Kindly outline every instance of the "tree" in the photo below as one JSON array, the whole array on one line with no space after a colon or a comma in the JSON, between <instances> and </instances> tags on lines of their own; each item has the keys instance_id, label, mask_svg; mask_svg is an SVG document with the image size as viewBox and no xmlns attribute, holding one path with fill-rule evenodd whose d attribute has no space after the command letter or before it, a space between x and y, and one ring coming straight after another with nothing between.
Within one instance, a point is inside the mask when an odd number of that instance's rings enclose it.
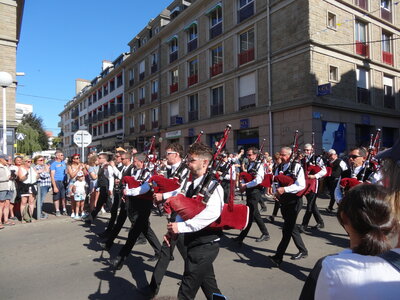
<instances>
[{"instance_id":1,"label":"tree","mask_svg":"<svg viewBox=\"0 0 400 300\"><path fill-rule=\"evenodd\" d=\"M17 141L17 151L20 153L24 153L30 155L34 152L43 150L40 144L38 139L39 135L38 131L33 128L28 124L21 124L23 123L19 124L17 128L17 132L22 133L25 135L25 139L21 141Z\"/></svg>"},{"instance_id":2,"label":"tree","mask_svg":"<svg viewBox=\"0 0 400 300\"><path fill-rule=\"evenodd\" d=\"M53 138L51 147L52 149L56 149L60 147L60 145L62 142L62 137L58 136L59 137L55 137Z\"/></svg>"},{"instance_id":3,"label":"tree","mask_svg":"<svg viewBox=\"0 0 400 300\"><path fill-rule=\"evenodd\" d=\"M39 143L40 147L39 151L42 150L48 150L49 147L48 142L48 138L43 127L43 121L41 117L37 117L35 114L29 113L30 114L26 114L23 116L21 124L24 125L28 125L34 130L38 133L37 140L38 144Z\"/></svg>"}]
</instances>

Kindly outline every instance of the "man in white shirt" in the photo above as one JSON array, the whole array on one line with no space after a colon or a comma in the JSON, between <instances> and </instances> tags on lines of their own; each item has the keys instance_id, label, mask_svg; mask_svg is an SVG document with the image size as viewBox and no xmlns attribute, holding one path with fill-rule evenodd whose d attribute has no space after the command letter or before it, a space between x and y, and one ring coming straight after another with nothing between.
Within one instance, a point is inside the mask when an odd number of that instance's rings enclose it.
<instances>
[{"instance_id":1,"label":"man in white shirt","mask_svg":"<svg viewBox=\"0 0 400 300\"><path fill-rule=\"evenodd\" d=\"M198 214L191 219L184 221L178 215L176 221L167 225L168 232L164 240L169 243L170 238L176 238L176 234L184 234L184 243L187 248L187 258L185 261L185 270L180 288L178 294L178 299L194 299L199 288L201 287L207 299L212 299L213 293L220 293L214 274L213 263L217 256L219 251L219 242L222 230L208 228L209 225L220 217L224 205L223 198L223 190L219 184L209 198L205 208ZM189 149L187 161L189 169L192 175L193 182L190 185L186 193L186 197L191 197L197 194L200 188L199 184L202 180L203 176L207 176L206 172L209 164L213 156L210 148L201 143L196 143ZM217 184L214 180L211 184Z\"/></svg>"}]
</instances>

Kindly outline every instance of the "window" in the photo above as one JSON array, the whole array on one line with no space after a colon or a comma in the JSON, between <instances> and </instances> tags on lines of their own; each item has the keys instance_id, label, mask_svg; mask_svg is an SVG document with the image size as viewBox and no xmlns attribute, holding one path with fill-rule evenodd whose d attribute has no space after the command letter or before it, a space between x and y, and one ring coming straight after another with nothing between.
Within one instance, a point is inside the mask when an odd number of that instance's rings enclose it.
<instances>
[{"instance_id":1,"label":"window","mask_svg":"<svg viewBox=\"0 0 400 300\"><path fill-rule=\"evenodd\" d=\"M143 112L141 113L139 113L139 123L140 131L144 131L145 129L145 113Z\"/></svg>"},{"instance_id":2,"label":"window","mask_svg":"<svg viewBox=\"0 0 400 300\"><path fill-rule=\"evenodd\" d=\"M121 75L120 73L117 77L117 87L120 87L123 83L122 73Z\"/></svg>"},{"instance_id":3,"label":"window","mask_svg":"<svg viewBox=\"0 0 400 300\"><path fill-rule=\"evenodd\" d=\"M356 53L363 56L367 57L369 52L368 53L367 34L367 24L357 20L355 24L355 31L356 49Z\"/></svg>"},{"instance_id":4,"label":"window","mask_svg":"<svg viewBox=\"0 0 400 300\"><path fill-rule=\"evenodd\" d=\"M113 92L115 89L115 81L113 78L110 82L110 92Z\"/></svg>"},{"instance_id":5,"label":"window","mask_svg":"<svg viewBox=\"0 0 400 300\"><path fill-rule=\"evenodd\" d=\"M153 128L158 128L158 120L159 108L154 108L152 109L151 110L151 114L152 128L155 129Z\"/></svg>"},{"instance_id":6,"label":"window","mask_svg":"<svg viewBox=\"0 0 400 300\"><path fill-rule=\"evenodd\" d=\"M98 128L98 135L102 135L103 134L102 131L102 127L104 126L100 125L96 128Z\"/></svg>"},{"instance_id":7,"label":"window","mask_svg":"<svg viewBox=\"0 0 400 300\"><path fill-rule=\"evenodd\" d=\"M170 125L173 125L182 124L182 120L179 116L179 101L174 101L169 104L170 119Z\"/></svg>"},{"instance_id":8,"label":"window","mask_svg":"<svg viewBox=\"0 0 400 300\"><path fill-rule=\"evenodd\" d=\"M146 98L145 91L145 86L143 86L139 88L139 103L140 107L142 105L144 105L145 101L145 96Z\"/></svg>"},{"instance_id":9,"label":"window","mask_svg":"<svg viewBox=\"0 0 400 300\"><path fill-rule=\"evenodd\" d=\"M89 106L92 105L92 95L89 95L88 100L88 104Z\"/></svg>"},{"instance_id":10,"label":"window","mask_svg":"<svg viewBox=\"0 0 400 300\"><path fill-rule=\"evenodd\" d=\"M117 120L117 130L119 130L123 129L123 119L122 117L118 117Z\"/></svg>"},{"instance_id":11,"label":"window","mask_svg":"<svg viewBox=\"0 0 400 300\"><path fill-rule=\"evenodd\" d=\"M104 122L104 134L107 134L108 132L109 125L107 121L105 124Z\"/></svg>"},{"instance_id":12,"label":"window","mask_svg":"<svg viewBox=\"0 0 400 300\"><path fill-rule=\"evenodd\" d=\"M381 15L382 19L383 19L389 22L392 22L392 5L391 0L381 0Z\"/></svg>"},{"instance_id":13,"label":"window","mask_svg":"<svg viewBox=\"0 0 400 300\"><path fill-rule=\"evenodd\" d=\"M135 100L134 95L134 93L132 92L128 94L129 110L132 110L134 107Z\"/></svg>"},{"instance_id":14,"label":"window","mask_svg":"<svg viewBox=\"0 0 400 300\"><path fill-rule=\"evenodd\" d=\"M102 97L102 89L101 88L97 91L98 99L100 100Z\"/></svg>"},{"instance_id":15,"label":"window","mask_svg":"<svg viewBox=\"0 0 400 300\"><path fill-rule=\"evenodd\" d=\"M129 70L129 86L133 86L134 82L134 70L135 69L131 68Z\"/></svg>"},{"instance_id":16,"label":"window","mask_svg":"<svg viewBox=\"0 0 400 300\"><path fill-rule=\"evenodd\" d=\"M222 33L222 5L223 4L219 3L214 7L212 8L210 12L208 12L210 23L210 29L209 33L210 35L210 39L214 38Z\"/></svg>"},{"instance_id":17,"label":"window","mask_svg":"<svg viewBox=\"0 0 400 300\"><path fill-rule=\"evenodd\" d=\"M94 104L97 100L97 93L95 93L92 95L93 101Z\"/></svg>"},{"instance_id":18,"label":"window","mask_svg":"<svg viewBox=\"0 0 400 300\"><path fill-rule=\"evenodd\" d=\"M387 108L391 109L395 109L395 98L394 94L393 83L394 81L392 77L385 76L383 77L384 95L384 107Z\"/></svg>"},{"instance_id":19,"label":"window","mask_svg":"<svg viewBox=\"0 0 400 300\"><path fill-rule=\"evenodd\" d=\"M332 29L336 29L337 28L336 15L330 12L328 12L327 21L327 27Z\"/></svg>"},{"instance_id":20,"label":"window","mask_svg":"<svg viewBox=\"0 0 400 300\"><path fill-rule=\"evenodd\" d=\"M115 130L115 120L111 120L110 123L110 132L114 132Z\"/></svg>"},{"instance_id":21,"label":"window","mask_svg":"<svg viewBox=\"0 0 400 300\"><path fill-rule=\"evenodd\" d=\"M198 81L198 60L197 58L188 62L188 74L189 72L188 81L188 86L190 86L197 83Z\"/></svg>"},{"instance_id":22,"label":"window","mask_svg":"<svg viewBox=\"0 0 400 300\"><path fill-rule=\"evenodd\" d=\"M188 43L187 44L187 52L190 52L196 49L197 47L197 39L198 35L197 22L196 20L195 22L193 22L185 29L187 32Z\"/></svg>"},{"instance_id":23,"label":"window","mask_svg":"<svg viewBox=\"0 0 400 300\"><path fill-rule=\"evenodd\" d=\"M239 50L238 59L239 65L241 65L251 61L254 60L254 30L253 28L239 35Z\"/></svg>"},{"instance_id":24,"label":"window","mask_svg":"<svg viewBox=\"0 0 400 300\"><path fill-rule=\"evenodd\" d=\"M330 65L329 68L329 81L337 82L339 81L338 68L339 67L333 66Z\"/></svg>"},{"instance_id":25,"label":"window","mask_svg":"<svg viewBox=\"0 0 400 300\"><path fill-rule=\"evenodd\" d=\"M239 0L238 20L238 24L239 23L245 20L254 15L254 0Z\"/></svg>"},{"instance_id":26,"label":"window","mask_svg":"<svg viewBox=\"0 0 400 300\"><path fill-rule=\"evenodd\" d=\"M194 121L198 120L198 94L193 94L188 97L188 121Z\"/></svg>"},{"instance_id":27,"label":"window","mask_svg":"<svg viewBox=\"0 0 400 300\"><path fill-rule=\"evenodd\" d=\"M131 116L129 119L129 123L130 133L133 133L134 131L135 124L135 120L134 116Z\"/></svg>"},{"instance_id":28,"label":"window","mask_svg":"<svg viewBox=\"0 0 400 300\"><path fill-rule=\"evenodd\" d=\"M219 74L222 73L223 67L223 58L222 45L220 45L215 48L211 49L210 54L211 58L211 62L210 73L211 77Z\"/></svg>"},{"instance_id":29,"label":"window","mask_svg":"<svg viewBox=\"0 0 400 300\"><path fill-rule=\"evenodd\" d=\"M139 80L143 80L145 76L145 62L144 60L140 62L139 65Z\"/></svg>"},{"instance_id":30,"label":"window","mask_svg":"<svg viewBox=\"0 0 400 300\"><path fill-rule=\"evenodd\" d=\"M369 80L369 71L363 68L357 68L356 72L357 86L357 102L360 103L366 104L370 104Z\"/></svg>"},{"instance_id":31,"label":"window","mask_svg":"<svg viewBox=\"0 0 400 300\"><path fill-rule=\"evenodd\" d=\"M169 43L170 62L171 63L177 59L178 57L178 41L177 37L173 37L171 41Z\"/></svg>"},{"instance_id":32,"label":"window","mask_svg":"<svg viewBox=\"0 0 400 300\"><path fill-rule=\"evenodd\" d=\"M169 72L170 82L170 92L171 94L177 91L178 89L178 82L179 78L178 74L178 70L177 68Z\"/></svg>"},{"instance_id":33,"label":"window","mask_svg":"<svg viewBox=\"0 0 400 300\"><path fill-rule=\"evenodd\" d=\"M215 116L223 114L223 86L211 89L210 114L211 116Z\"/></svg>"},{"instance_id":34,"label":"window","mask_svg":"<svg viewBox=\"0 0 400 300\"><path fill-rule=\"evenodd\" d=\"M104 96L108 95L108 84L105 84L103 87L103 92Z\"/></svg>"},{"instance_id":35,"label":"window","mask_svg":"<svg viewBox=\"0 0 400 300\"><path fill-rule=\"evenodd\" d=\"M158 69L158 54L156 53L152 53L151 56L151 73L153 73L157 71Z\"/></svg>"},{"instance_id":36,"label":"window","mask_svg":"<svg viewBox=\"0 0 400 300\"><path fill-rule=\"evenodd\" d=\"M155 80L151 82L151 97L152 101L156 100L158 97L158 80Z\"/></svg>"},{"instance_id":37,"label":"window","mask_svg":"<svg viewBox=\"0 0 400 300\"><path fill-rule=\"evenodd\" d=\"M365 10L368 10L368 0L355 0L356 5Z\"/></svg>"},{"instance_id":38,"label":"window","mask_svg":"<svg viewBox=\"0 0 400 300\"><path fill-rule=\"evenodd\" d=\"M256 79L256 74L252 73L247 75L239 77L239 110L246 109L251 107L255 107L256 91L256 85L255 83Z\"/></svg>"},{"instance_id":39,"label":"window","mask_svg":"<svg viewBox=\"0 0 400 300\"><path fill-rule=\"evenodd\" d=\"M382 31L382 58L384 63L391 65L393 65L393 60L392 45L393 35L387 32Z\"/></svg>"}]
</instances>

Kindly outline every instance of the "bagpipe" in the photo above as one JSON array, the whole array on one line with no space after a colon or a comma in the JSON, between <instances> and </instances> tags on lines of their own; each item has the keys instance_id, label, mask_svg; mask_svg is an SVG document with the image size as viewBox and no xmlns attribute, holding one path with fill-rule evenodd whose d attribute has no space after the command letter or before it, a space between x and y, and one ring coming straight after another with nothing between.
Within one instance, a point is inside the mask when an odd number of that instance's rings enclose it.
<instances>
[{"instance_id":1,"label":"bagpipe","mask_svg":"<svg viewBox=\"0 0 400 300\"><path fill-rule=\"evenodd\" d=\"M172 175L172 178L167 178L162 175L154 175L150 178L148 182L152 188L154 193L164 193L171 192L179 188L181 184L186 178L190 172L186 172L185 176L183 176L184 169L187 169L186 158L187 160L187 153L178 167ZM191 148L195 144L200 142L201 136L205 133L201 130L193 144L188 147Z\"/></svg>"},{"instance_id":2,"label":"bagpipe","mask_svg":"<svg viewBox=\"0 0 400 300\"><path fill-rule=\"evenodd\" d=\"M217 160L222 150L225 145L232 127L229 123L224 131L223 136L217 144L217 149L212 158L209 164L206 172L203 176L201 181L195 190L193 198L187 197L182 193L169 198L164 205L164 211L170 216L173 210L185 221L192 218L199 214L206 206L209 199L219 184L215 179L217 170L221 164L221 160ZM247 226L249 219L249 209L246 205L238 204L234 204L234 194L231 186L231 191L228 204L224 204L223 209L219 218L211 224L207 226L207 228L218 229L237 229L242 230ZM221 176L223 178L229 170L226 168Z\"/></svg>"}]
</instances>

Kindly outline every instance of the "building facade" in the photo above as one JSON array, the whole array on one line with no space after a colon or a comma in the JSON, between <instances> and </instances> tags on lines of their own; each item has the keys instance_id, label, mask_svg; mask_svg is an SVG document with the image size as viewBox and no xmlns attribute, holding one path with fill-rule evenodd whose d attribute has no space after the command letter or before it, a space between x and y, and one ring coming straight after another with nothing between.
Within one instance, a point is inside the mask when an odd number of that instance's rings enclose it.
<instances>
[{"instance_id":1,"label":"building facade","mask_svg":"<svg viewBox=\"0 0 400 300\"><path fill-rule=\"evenodd\" d=\"M16 73L16 62L17 48L19 41L21 29L24 6L25 0L0 0L0 71L11 74L15 82L10 86L6 88L6 113L7 135L7 153L10 154L14 153L15 129L18 125L16 119L16 90L17 86ZM3 114L2 105L0 105L0 123L3 124ZM0 130L0 138L3 139L3 132Z\"/></svg>"}]
</instances>

